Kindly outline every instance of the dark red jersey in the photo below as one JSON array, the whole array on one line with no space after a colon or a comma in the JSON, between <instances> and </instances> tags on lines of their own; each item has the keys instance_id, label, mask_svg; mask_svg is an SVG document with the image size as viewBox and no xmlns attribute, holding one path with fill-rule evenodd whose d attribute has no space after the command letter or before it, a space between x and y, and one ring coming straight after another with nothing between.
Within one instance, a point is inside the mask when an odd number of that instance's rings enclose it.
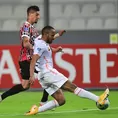
<instances>
[{"instance_id":1,"label":"dark red jersey","mask_svg":"<svg viewBox=\"0 0 118 118\"><path fill-rule=\"evenodd\" d=\"M28 22L26 21L20 29L20 37L21 43L20 54L19 61L31 60L32 54L33 51L24 47L23 46L23 41L22 43L23 37L27 37L28 38L30 43L33 45L34 45L34 39L39 36L39 34L36 28Z\"/></svg>"}]
</instances>

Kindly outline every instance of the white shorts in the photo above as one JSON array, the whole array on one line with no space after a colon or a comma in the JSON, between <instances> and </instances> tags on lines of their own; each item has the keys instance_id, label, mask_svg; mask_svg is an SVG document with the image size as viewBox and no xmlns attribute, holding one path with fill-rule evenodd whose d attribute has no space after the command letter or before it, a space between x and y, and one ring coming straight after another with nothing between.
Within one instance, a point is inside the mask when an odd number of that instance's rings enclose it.
<instances>
[{"instance_id":1,"label":"white shorts","mask_svg":"<svg viewBox=\"0 0 118 118\"><path fill-rule=\"evenodd\" d=\"M51 95L57 91L57 90L61 88L61 86L69 79L67 78L62 74L55 69L51 69L50 72L48 72L44 74L43 75L41 78L41 74L39 71L38 75L39 81L42 87L47 91L49 95Z\"/></svg>"}]
</instances>

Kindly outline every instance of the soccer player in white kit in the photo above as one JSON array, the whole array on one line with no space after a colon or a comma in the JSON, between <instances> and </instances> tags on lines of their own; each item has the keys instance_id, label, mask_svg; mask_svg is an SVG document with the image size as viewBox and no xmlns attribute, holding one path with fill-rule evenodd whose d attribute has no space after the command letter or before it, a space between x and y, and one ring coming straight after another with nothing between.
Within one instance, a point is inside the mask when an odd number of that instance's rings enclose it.
<instances>
[{"instance_id":1,"label":"soccer player in white kit","mask_svg":"<svg viewBox=\"0 0 118 118\"><path fill-rule=\"evenodd\" d=\"M35 83L34 82L34 70L36 62L38 63L38 68L40 69L40 73L37 75L40 77L40 81L39 81L42 86L49 94L50 95L55 99L53 100L48 102L42 106L39 107L35 105L34 104L30 111L26 113L26 115L30 115L37 114L37 113L52 109L54 108L65 104L65 99L63 93L61 89L66 90L73 93L78 96L85 98L87 98L96 102L99 102L100 104L104 104L109 94L109 89L107 88L103 94L99 96L96 95L79 87L78 87L74 84L69 81L64 75L59 72L53 67L52 52L49 44L50 44L53 42L55 33L55 29L54 28L50 26L47 26L42 29L42 38L39 40L35 40L34 48L34 52L30 66L30 79L29 79L31 84Z\"/></svg>"}]
</instances>

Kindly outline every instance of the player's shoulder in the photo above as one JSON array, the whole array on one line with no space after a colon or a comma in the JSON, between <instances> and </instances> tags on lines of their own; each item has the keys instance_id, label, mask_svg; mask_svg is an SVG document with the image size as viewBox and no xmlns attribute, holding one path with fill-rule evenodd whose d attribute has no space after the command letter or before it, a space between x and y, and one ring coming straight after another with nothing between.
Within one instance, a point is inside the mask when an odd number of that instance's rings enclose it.
<instances>
[{"instance_id":1,"label":"player's shoulder","mask_svg":"<svg viewBox=\"0 0 118 118\"><path fill-rule=\"evenodd\" d=\"M26 21L25 20L24 25L30 27L32 25L28 22Z\"/></svg>"},{"instance_id":2,"label":"player's shoulder","mask_svg":"<svg viewBox=\"0 0 118 118\"><path fill-rule=\"evenodd\" d=\"M43 40L37 37L34 42L36 46L43 48L47 47L46 46Z\"/></svg>"},{"instance_id":3,"label":"player's shoulder","mask_svg":"<svg viewBox=\"0 0 118 118\"><path fill-rule=\"evenodd\" d=\"M24 20L24 24L23 22L21 27L25 27L30 28L31 26L31 24L29 22L25 21Z\"/></svg>"},{"instance_id":4,"label":"player's shoulder","mask_svg":"<svg viewBox=\"0 0 118 118\"><path fill-rule=\"evenodd\" d=\"M41 36L43 35L38 35L40 36L36 37L34 41L41 40Z\"/></svg>"},{"instance_id":5,"label":"player's shoulder","mask_svg":"<svg viewBox=\"0 0 118 118\"><path fill-rule=\"evenodd\" d=\"M31 24L26 21L21 25L20 30L22 32L29 32L31 27Z\"/></svg>"}]
</instances>

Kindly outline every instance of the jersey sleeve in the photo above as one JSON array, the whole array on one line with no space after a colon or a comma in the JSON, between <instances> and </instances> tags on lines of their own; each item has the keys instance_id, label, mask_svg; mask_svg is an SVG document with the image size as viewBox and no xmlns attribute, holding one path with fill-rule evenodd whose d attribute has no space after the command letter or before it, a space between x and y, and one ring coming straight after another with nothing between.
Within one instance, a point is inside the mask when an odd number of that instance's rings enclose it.
<instances>
[{"instance_id":1,"label":"jersey sleeve","mask_svg":"<svg viewBox=\"0 0 118 118\"><path fill-rule=\"evenodd\" d=\"M23 38L24 37L28 37L26 38L30 39L30 34L31 36L30 31L30 26L26 25L25 24L22 28L21 37Z\"/></svg>"},{"instance_id":2,"label":"jersey sleeve","mask_svg":"<svg viewBox=\"0 0 118 118\"><path fill-rule=\"evenodd\" d=\"M44 53L46 49L45 50L45 46L44 46L39 43L38 44L36 40L35 42L34 49L34 53L32 54L38 54L40 56Z\"/></svg>"}]
</instances>

